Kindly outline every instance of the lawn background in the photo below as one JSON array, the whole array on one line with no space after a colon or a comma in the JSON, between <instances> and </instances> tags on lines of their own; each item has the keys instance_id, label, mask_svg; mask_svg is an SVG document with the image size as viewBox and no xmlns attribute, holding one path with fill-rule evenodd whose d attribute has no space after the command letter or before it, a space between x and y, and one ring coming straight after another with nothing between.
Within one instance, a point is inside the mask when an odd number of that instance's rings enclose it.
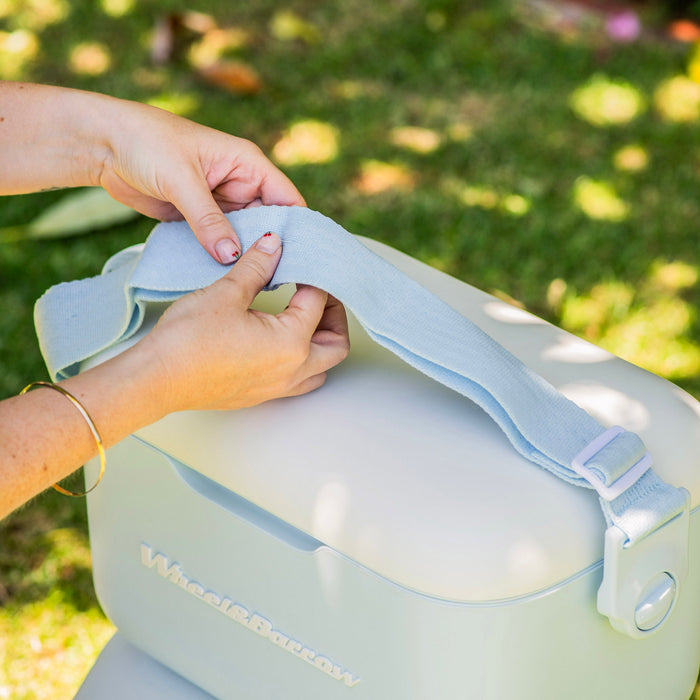
<instances>
[{"instance_id":1,"label":"lawn background","mask_svg":"<svg viewBox=\"0 0 700 700\"><path fill-rule=\"evenodd\" d=\"M338 220L348 230L379 239L470 283L528 309L663 376L700 398L700 232L700 88L694 44L670 29L662 7L648 3L633 6L642 21L641 35L631 42L615 41L606 31L605 16L540 0L513 4L425 0L342 0L335 3L198 0L198 15L186 15L184 3L150 0L0 0L0 77L74 86L150 103L257 142L291 176L311 206ZM49 491L0 524L0 699L69 698L113 630L97 606L92 589L84 504ZM146 237L154 222L141 217L128 224L76 238L0 243L0 398L15 394L29 381L47 378L32 327L32 303L47 287L65 280L95 275L109 255ZM0 226L22 226L65 193L50 193L0 198ZM222 85L205 78L203 66L212 61L229 70ZM154 37L159 37L171 54L153 62Z\"/></svg>"}]
</instances>

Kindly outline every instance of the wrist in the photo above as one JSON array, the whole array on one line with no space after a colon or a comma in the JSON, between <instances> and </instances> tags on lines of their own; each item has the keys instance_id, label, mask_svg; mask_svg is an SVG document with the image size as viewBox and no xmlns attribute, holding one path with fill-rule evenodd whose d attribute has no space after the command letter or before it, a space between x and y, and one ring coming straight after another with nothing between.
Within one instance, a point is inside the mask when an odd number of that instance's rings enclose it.
<instances>
[{"instance_id":1,"label":"wrist","mask_svg":"<svg viewBox=\"0 0 700 700\"><path fill-rule=\"evenodd\" d=\"M106 446L111 446L135 431L159 420L173 410L169 405L166 375L157 356L142 345L138 343L120 354L62 383L77 398L83 403L95 422Z\"/></svg>"},{"instance_id":2,"label":"wrist","mask_svg":"<svg viewBox=\"0 0 700 700\"><path fill-rule=\"evenodd\" d=\"M102 174L106 164L112 157L112 131L119 120L112 105L120 100L104 95L76 90L66 90L64 115L66 140L65 147L67 162L71 163L71 186L99 186Z\"/></svg>"},{"instance_id":3,"label":"wrist","mask_svg":"<svg viewBox=\"0 0 700 700\"><path fill-rule=\"evenodd\" d=\"M44 190L98 184L99 175L109 151L108 127L113 120L109 112L109 98L92 93L60 87L0 81L0 100L3 106L3 128L0 134L0 192L5 195L26 193Z\"/></svg>"}]
</instances>

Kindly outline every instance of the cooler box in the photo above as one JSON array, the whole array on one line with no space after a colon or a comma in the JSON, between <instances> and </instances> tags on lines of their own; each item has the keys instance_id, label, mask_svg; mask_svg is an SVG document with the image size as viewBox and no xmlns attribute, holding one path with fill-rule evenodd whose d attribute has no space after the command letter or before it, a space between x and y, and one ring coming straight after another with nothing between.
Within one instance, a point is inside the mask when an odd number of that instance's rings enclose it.
<instances>
[{"instance_id":1,"label":"cooler box","mask_svg":"<svg viewBox=\"0 0 700 700\"><path fill-rule=\"evenodd\" d=\"M602 575L605 524L595 492L571 486L519 456L495 423L476 405L413 369L376 344L351 318L351 354L316 392L234 412L179 412L141 431L109 450L103 482L87 497L96 592L105 611L128 642L216 698L264 700L687 700L693 691L700 659L700 456L700 404L678 388L532 316L383 245L365 239L365 244L460 311L606 426L617 424L640 435L654 458L654 469L665 481L691 491L689 574L678 588L670 616L655 634L636 639L615 630L595 606ZM640 627L652 628L667 614L651 592L651 603L636 610ZM262 309L283 308L290 293L284 289L261 295ZM87 465L87 483L95 482L98 465ZM163 309L155 304L148 312L154 320Z\"/></svg>"}]
</instances>

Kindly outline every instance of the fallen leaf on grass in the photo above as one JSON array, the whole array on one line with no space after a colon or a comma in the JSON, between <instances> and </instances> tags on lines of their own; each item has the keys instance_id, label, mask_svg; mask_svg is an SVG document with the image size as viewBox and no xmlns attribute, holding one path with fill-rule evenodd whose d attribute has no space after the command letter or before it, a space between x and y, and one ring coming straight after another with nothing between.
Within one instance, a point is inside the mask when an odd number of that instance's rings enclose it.
<instances>
[{"instance_id":1,"label":"fallen leaf on grass","mask_svg":"<svg viewBox=\"0 0 700 700\"><path fill-rule=\"evenodd\" d=\"M198 73L206 82L238 95L251 95L256 94L262 89L262 83L256 71L249 65L240 61L225 61L221 60L198 69Z\"/></svg>"},{"instance_id":2,"label":"fallen leaf on grass","mask_svg":"<svg viewBox=\"0 0 700 700\"><path fill-rule=\"evenodd\" d=\"M359 192L366 195L375 195L390 191L397 191L408 192L414 189L416 182L415 174L403 165L381 162L369 159L362 164L360 173L353 184L354 188Z\"/></svg>"},{"instance_id":3,"label":"fallen leaf on grass","mask_svg":"<svg viewBox=\"0 0 700 700\"><path fill-rule=\"evenodd\" d=\"M48 208L28 225L11 227L0 229L0 243L26 239L56 238L78 235L94 230L122 224L138 216L138 212L112 198L104 189L97 187L83 189L69 194Z\"/></svg>"}]
</instances>

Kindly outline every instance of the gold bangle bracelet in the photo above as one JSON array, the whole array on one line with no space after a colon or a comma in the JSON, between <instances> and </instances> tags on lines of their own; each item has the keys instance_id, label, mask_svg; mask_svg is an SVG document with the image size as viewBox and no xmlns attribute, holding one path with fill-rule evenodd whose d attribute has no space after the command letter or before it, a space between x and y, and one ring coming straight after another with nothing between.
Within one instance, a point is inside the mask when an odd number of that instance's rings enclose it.
<instances>
[{"instance_id":1,"label":"gold bangle bracelet","mask_svg":"<svg viewBox=\"0 0 700 700\"><path fill-rule=\"evenodd\" d=\"M34 388L41 387L45 387L50 388L64 395L78 410L86 421L95 440L100 461L100 472L96 482L92 487L83 492L78 493L70 491L57 484L52 485L54 489L65 495L76 497L81 497L86 495L92 491L99 483L103 476L105 469L105 452L103 442L94 422L85 408L74 396L60 386L54 383L41 381L36 381L25 387L20 393L20 395L24 394Z\"/></svg>"}]
</instances>

